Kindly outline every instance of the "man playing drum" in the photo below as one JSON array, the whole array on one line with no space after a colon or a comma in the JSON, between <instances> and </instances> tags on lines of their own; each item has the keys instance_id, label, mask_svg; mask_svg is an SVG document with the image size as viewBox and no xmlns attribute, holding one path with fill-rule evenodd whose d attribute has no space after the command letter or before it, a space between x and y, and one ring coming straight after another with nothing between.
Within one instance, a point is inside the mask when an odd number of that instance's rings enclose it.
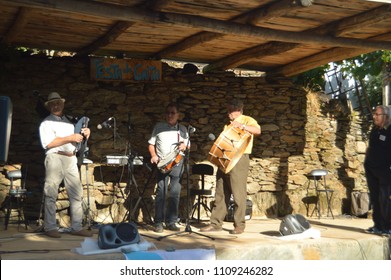
<instances>
[{"instance_id":1,"label":"man playing drum","mask_svg":"<svg viewBox=\"0 0 391 280\"><path fill-rule=\"evenodd\" d=\"M158 165L159 171L157 175L157 186L155 202L155 232L163 232L163 221L167 229L173 231L180 231L176 224L178 217L178 210L181 188L180 181L183 171L183 152L189 144L189 136L186 127L178 123L179 114L177 104L171 102L166 108L166 122L158 122L153 129L151 137L148 141L149 144L148 149L151 156L151 163ZM165 204L169 184L170 186L170 191L167 208Z\"/></svg>"},{"instance_id":2,"label":"man playing drum","mask_svg":"<svg viewBox=\"0 0 391 280\"><path fill-rule=\"evenodd\" d=\"M204 232L221 231L224 219L227 214L227 210L230 200L232 194L234 201L234 229L229 232L232 234L240 234L244 232L245 226L245 218L247 194L247 179L249 167L249 155L252 152L253 140L254 135L260 135L261 131L260 126L255 119L249 116L243 115L243 102L237 99L233 99L227 103L228 116L230 120L230 124L228 124L224 127L224 131L232 127L237 128L245 132L249 132L251 136L249 143L238 161L229 172L225 172L222 168L219 168L216 175L216 184L215 201L210 220L210 224L199 231Z\"/></svg>"}]
</instances>

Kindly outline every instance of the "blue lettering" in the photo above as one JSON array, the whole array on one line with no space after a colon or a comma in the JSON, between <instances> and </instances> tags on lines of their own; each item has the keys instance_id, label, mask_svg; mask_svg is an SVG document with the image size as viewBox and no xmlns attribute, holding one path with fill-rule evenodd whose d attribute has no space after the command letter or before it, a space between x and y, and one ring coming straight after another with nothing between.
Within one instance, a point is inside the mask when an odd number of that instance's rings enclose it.
<instances>
[{"instance_id":1,"label":"blue lettering","mask_svg":"<svg viewBox=\"0 0 391 280\"><path fill-rule=\"evenodd\" d=\"M138 81L147 80L152 80L152 81L161 79L160 78L160 71L154 66L149 66L145 69L142 69L142 64L137 64L134 68L134 80Z\"/></svg>"}]
</instances>

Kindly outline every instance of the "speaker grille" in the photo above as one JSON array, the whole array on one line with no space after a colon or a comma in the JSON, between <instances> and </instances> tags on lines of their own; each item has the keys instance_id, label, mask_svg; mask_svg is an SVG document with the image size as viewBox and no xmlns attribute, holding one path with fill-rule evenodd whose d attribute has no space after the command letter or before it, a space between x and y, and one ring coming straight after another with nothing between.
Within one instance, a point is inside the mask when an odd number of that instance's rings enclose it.
<instances>
[{"instance_id":1,"label":"speaker grille","mask_svg":"<svg viewBox=\"0 0 391 280\"><path fill-rule=\"evenodd\" d=\"M137 243L141 240L136 226L133 223L129 222L128 223L110 224L105 225L101 226L99 230L98 241L98 246L102 249L116 248L122 246L130 244Z\"/></svg>"}]
</instances>

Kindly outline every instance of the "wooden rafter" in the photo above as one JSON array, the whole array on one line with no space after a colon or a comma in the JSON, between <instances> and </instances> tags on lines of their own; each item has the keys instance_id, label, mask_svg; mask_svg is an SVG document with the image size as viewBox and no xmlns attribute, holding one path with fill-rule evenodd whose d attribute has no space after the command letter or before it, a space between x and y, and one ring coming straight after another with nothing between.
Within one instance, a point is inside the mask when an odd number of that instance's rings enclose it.
<instances>
[{"instance_id":1,"label":"wooden rafter","mask_svg":"<svg viewBox=\"0 0 391 280\"><path fill-rule=\"evenodd\" d=\"M2 40L2 43L7 44L11 44L23 30L25 25L27 24L29 17L30 14L32 10L29 8L24 7L20 8L18 13L12 25L4 36Z\"/></svg>"},{"instance_id":2,"label":"wooden rafter","mask_svg":"<svg viewBox=\"0 0 391 280\"><path fill-rule=\"evenodd\" d=\"M306 71L312 69L317 66L326 64L333 61L338 61L344 59L350 58L355 56L373 51L372 49L340 48L333 48L328 50L305 58L295 62L289 64L282 67L270 70L268 73L269 76L286 76L290 77ZM390 33L370 38L372 40L387 40L391 39L391 33ZM332 60L329 59L332 58Z\"/></svg>"},{"instance_id":3,"label":"wooden rafter","mask_svg":"<svg viewBox=\"0 0 391 280\"><path fill-rule=\"evenodd\" d=\"M342 36L350 32L356 31L364 25L370 25L381 21L385 18L391 16L391 5L385 5L367 12L363 13L335 22L306 31L307 34L316 33L322 35L331 33L339 35L337 36ZM273 42L275 43L269 43L251 48L221 59L204 67L203 71L206 72L221 69L228 69L237 67L255 59L291 50L295 48L300 48L301 44L281 43ZM350 49L349 52L356 53L370 52L371 49L366 50L360 49ZM305 57L304 60L308 60ZM343 54L343 50L341 54Z\"/></svg>"},{"instance_id":4,"label":"wooden rafter","mask_svg":"<svg viewBox=\"0 0 391 280\"><path fill-rule=\"evenodd\" d=\"M57 10L80 14L109 18L115 20L157 23L183 27L201 29L211 32L256 38L267 40L295 43L302 43L336 47L369 48L374 50L383 49L391 49L391 42L383 41L374 41L351 38L338 38L327 35L322 35L276 30L254 26L219 20L192 15L179 14L164 12L155 12L132 7L125 9L116 5L97 2L90 2L71 0L55 0L44 2L37 0L0 0L2 4L24 6L53 10Z\"/></svg>"},{"instance_id":5,"label":"wooden rafter","mask_svg":"<svg viewBox=\"0 0 391 280\"><path fill-rule=\"evenodd\" d=\"M119 21L112 26L108 32L93 42L89 45L77 51L77 56L81 56L90 54L95 52L101 48L113 42L130 27L137 22ZM153 10L159 10L169 3L170 0L154 0L152 1L147 1L141 4L139 7L147 8Z\"/></svg>"},{"instance_id":6,"label":"wooden rafter","mask_svg":"<svg viewBox=\"0 0 391 280\"><path fill-rule=\"evenodd\" d=\"M231 23L232 22L255 25L257 23L264 22L268 20L273 17L283 16L288 11L296 10L301 9L306 6L301 5L299 2L295 2L291 0L276 1L269 5L263 5L257 8L245 13L235 17L231 19ZM182 40L176 44L171 45L153 56L153 58L159 59L170 56L176 53L195 46L224 36L225 34L203 31Z\"/></svg>"}]
</instances>

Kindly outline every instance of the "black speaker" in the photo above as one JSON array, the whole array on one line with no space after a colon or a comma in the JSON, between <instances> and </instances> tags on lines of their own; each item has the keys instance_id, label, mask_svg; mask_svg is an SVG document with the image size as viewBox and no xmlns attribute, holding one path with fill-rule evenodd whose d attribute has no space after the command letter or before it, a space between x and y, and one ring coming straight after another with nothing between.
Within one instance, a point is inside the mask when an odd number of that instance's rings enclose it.
<instances>
[{"instance_id":1,"label":"black speaker","mask_svg":"<svg viewBox=\"0 0 391 280\"><path fill-rule=\"evenodd\" d=\"M9 144L11 131L12 119L12 103L10 98L6 96L0 96L0 164L4 164L7 162L8 158Z\"/></svg>"},{"instance_id":2,"label":"black speaker","mask_svg":"<svg viewBox=\"0 0 391 280\"><path fill-rule=\"evenodd\" d=\"M301 233L310 228L311 227L308 221L302 215L298 214L290 214L286 216L285 216L281 222L279 231L283 236L288 235Z\"/></svg>"},{"instance_id":3,"label":"black speaker","mask_svg":"<svg viewBox=\"0 0 391 280\"><path fill-rule=\"evenodd\" d=\"M140 242L140 238L136 225L130 222L126 223L119 223L103 225L99 228L98 243L99 248L104 249L108 249L120 247L126 245Z\"/></svg>"}]
</instances>

